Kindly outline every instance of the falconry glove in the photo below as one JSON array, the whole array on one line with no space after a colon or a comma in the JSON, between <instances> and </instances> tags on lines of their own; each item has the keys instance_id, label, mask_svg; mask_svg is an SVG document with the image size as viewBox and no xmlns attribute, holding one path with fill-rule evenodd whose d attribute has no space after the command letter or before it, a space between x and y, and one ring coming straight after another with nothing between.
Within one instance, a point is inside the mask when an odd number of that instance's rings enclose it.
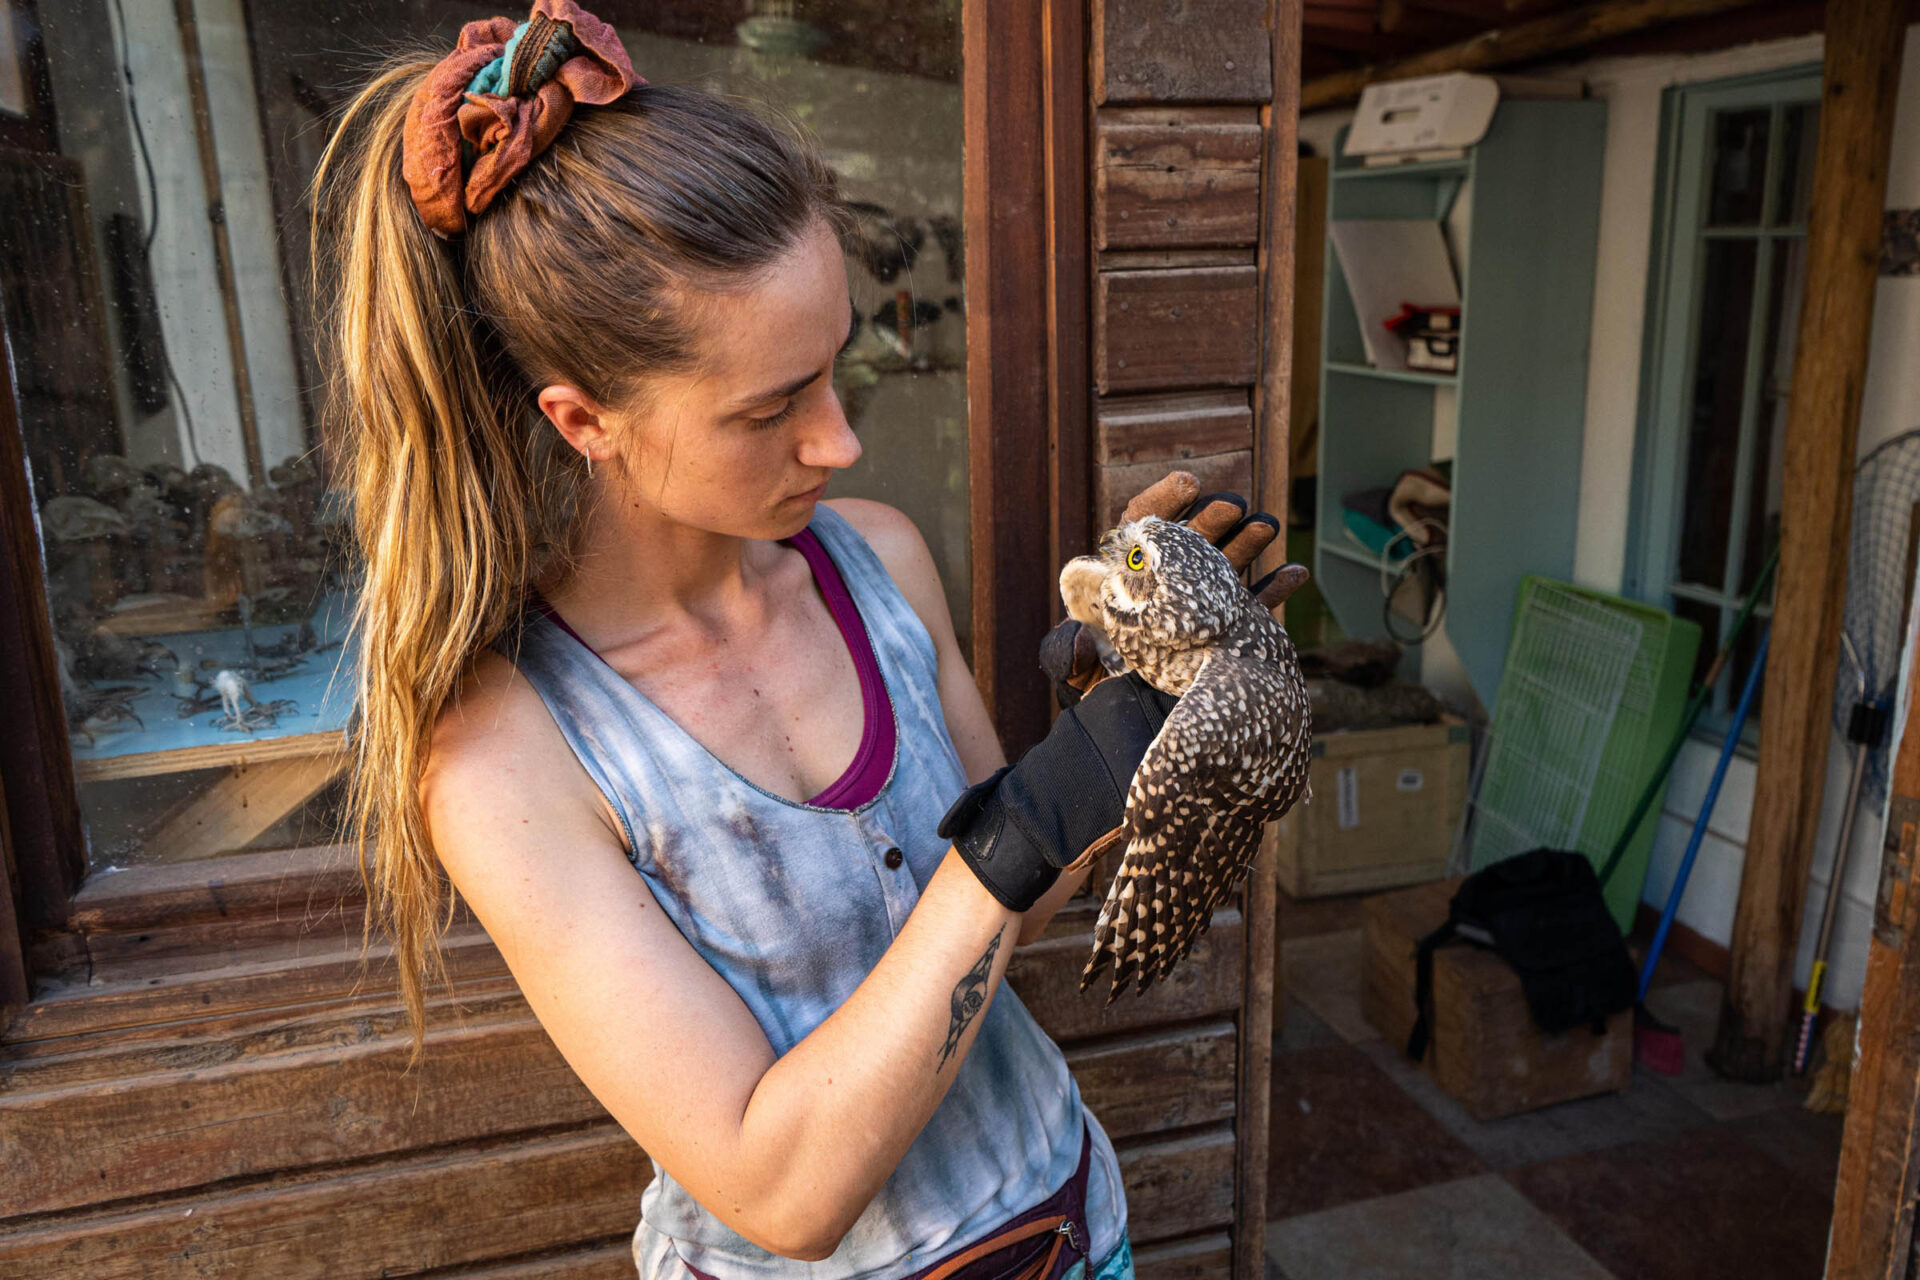
<instances>
[{"instance_id":1,"label":"falconry glove","mask_svg":"<svg viewBox=\"0 0 1920 1280\"><path fill-rule=\"evenodd\" d=\"M943 817L937 834L949 840L992 895L1011 910L1026 911L1098 841L1122 825L1128 787L1139 764L1178 699L1154 688L1135 673L1103 681L1057 718L1049 734L1014 763L964 791Z\"/></svg>"}]
</instances>

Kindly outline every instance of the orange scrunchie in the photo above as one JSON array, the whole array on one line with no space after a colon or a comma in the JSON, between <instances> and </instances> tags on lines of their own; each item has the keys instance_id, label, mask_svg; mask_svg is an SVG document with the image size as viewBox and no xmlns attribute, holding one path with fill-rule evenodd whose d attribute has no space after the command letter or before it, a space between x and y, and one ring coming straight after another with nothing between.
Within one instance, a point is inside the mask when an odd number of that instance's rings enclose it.
<instances>
[{"instance_id":1,"label":"orange scrunchie","mask_svg":"<svg viewBox=\"0 0 1920 1280\"><path fill-rule=\"evenodd\" d=\"M455 51L435 66L410 103L403 146L403 173L424 224L443 239L458 235L558 135L577 103L599 105L614 101L632 85L643 84L613 28L568 0L534 0L532 16L570 25L579 48L529 97L466 92L477 73L502 54L518 23L503 16L464 25ZM463 165L463 142L476 153L470 168Z\"/></svg>"}]
</instances>

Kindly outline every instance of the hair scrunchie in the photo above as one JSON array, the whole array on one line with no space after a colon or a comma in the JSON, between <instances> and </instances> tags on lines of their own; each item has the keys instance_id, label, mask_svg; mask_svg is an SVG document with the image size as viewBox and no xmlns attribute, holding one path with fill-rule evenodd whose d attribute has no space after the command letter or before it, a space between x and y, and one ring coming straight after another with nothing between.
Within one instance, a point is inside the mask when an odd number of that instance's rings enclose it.
<instances>
[{"instance_id":1,"label":"hair scrunchie","mask_svg":"<svg viewBox=\"0 0 1920 1280\"><path fill-rule=\"evenodd\" d=\"M643 84L613 28L568 0L535 0L529 20L517 25L504 16L465 24L455 50L434 67L410 103L403 145L403 170L414 204L426 226L442 239L458 235L559 133L577 104L599 105L614 101L632 85Z\"/></svg>"}]
</instances>

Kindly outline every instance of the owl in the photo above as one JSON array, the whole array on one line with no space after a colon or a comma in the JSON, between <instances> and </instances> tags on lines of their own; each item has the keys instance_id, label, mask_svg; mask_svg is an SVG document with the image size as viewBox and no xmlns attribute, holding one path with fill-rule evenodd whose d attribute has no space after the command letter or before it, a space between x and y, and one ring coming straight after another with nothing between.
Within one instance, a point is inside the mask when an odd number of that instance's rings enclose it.
<instances>
[{"instance_id":1,"label":"owl","mask_svg":"<svg viewBox=\"0 0 1920 1280\"><path fill-rule=\"evenodd\" d=\"M1310 702L1292 641L1268 609L1248 591L1220 550L1187 526L1150 516L1124 524L1103 536L1097 554L1075 558L1061 571L1061 591L1069 616L1099 631L1114 655L1156 688L1179 698L1131 780L1121 826L1083 855L1082 863L1124 843L1124 856L1097 919L1094 950L1080 981L1083 991L1111 964L1109 1003L1132 982L1141 993L1170 971L1211 923L1211 913L1246 876L1261 846L1263 825L1281 816L1308 792Z\"/></svg>"}]
</instances>

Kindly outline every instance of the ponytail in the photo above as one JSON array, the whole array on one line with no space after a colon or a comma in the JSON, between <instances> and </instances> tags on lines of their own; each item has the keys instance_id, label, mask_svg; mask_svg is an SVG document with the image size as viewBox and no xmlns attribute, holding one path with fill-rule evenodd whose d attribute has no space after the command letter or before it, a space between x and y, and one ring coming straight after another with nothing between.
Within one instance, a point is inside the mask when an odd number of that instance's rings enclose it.
<instances>
[{"instance_id":1,"label":"ponytail","mask_svg":"<svg viewBox=\"0 0 1920 1280\"><path fill-rule=\"evenodd\" d=\"M465 299L456 244L439 240L422 224L401 178L402 140L409 101L431 62L398 65L377 78L352 105L323 155L316 176L315 266L334 276L326 323L332 411L336 475L347 478L354 496L354 532L364 574L354 607L359 671L346 818L370 901L363 947L377 922L392 938L417 1061L423 1044L425 964L444 982L444 963L437 944L454 906L426 829L419 791L434 723L471 659L514 616L541 547L538 514L571 505L551 494L576 488L563 450L536 447L529 392Z\"/></svg>"}]
</instances>

